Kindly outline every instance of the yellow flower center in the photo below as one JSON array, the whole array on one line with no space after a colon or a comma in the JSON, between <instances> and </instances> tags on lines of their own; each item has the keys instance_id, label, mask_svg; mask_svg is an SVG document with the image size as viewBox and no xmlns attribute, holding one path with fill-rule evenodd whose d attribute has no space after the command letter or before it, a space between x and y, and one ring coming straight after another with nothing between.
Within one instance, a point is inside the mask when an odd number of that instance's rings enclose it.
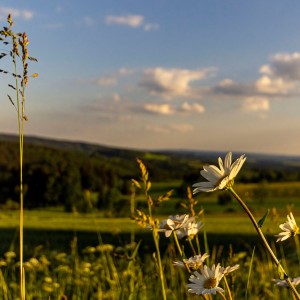
<instances>
[{"instance_id":1,"label":"yellow flower center","mask_svg":"<svg viewBox=\"0 0 300 300\"><path fill-rule=\"evenodd\" d=\"M295 225L290 233L291 236L297 236L295 235L299 234L299 227L296 225Z\"/></svg>"},{"instance_id":2,"label":"yellow flower center","mask_svg":"<svg viewBox=\"0 0 300 300\"><path fill-rule=\"evenodd\" d=\"M204 282L203 287L206 289L211 289L216 287L217 285L217 280L214 278L209 278Z\"/></svg>"}]
</instances>

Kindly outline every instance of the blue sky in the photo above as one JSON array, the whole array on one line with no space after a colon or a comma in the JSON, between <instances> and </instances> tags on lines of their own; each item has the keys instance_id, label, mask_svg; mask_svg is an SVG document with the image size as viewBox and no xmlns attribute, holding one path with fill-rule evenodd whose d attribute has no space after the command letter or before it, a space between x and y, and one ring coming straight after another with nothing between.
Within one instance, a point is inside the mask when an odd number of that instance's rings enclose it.
<instances>
[{"instance_id":1,"label":"blue sky","mask_svg":"<svg viewBox=\"0 0 300 300\"><path fill-rule=\"evenodd\" d=\"M24 31L28 34L30 55L38 58L39 62L30 64L30 73L40 73L38 78L30 80L27 92L26 113L29 119L25 129L27 134L61 139L76 140L121 147L144 149L184 149L249 152L300 155L300 20L299 16L300 2L272 0L267 1L171 0L133 1L121 0L59 1L17 0L13 1L3 0L0 6L1 27L5 26L7 13L12 12L16 31ZM1 76L0 132L17 133L15 112L7 98L7 77ZM6 62L0 61L3 69Z\"/></svg>"}]
</instances>

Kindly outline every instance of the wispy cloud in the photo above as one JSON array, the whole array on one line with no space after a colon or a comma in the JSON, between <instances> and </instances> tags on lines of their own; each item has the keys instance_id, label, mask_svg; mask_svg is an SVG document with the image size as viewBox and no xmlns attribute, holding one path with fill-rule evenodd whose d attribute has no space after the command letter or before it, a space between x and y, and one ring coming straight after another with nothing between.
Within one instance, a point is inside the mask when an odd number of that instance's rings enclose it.
<instances>
[{"instance_id":1,"label":"wispy cloud","mask_svg":"<svg viewBox=\"0 0 300 300\"><path fill-rule=\"evenodd\" d=\"M172 106L169 104L156 104L148 103L144 105L145 112L146 111L157 114L166 115L170 115L175 113L176 111L176 109Z\"/></svg>"},{"instance_id":2,"label":"wispy cloud","mask_svg":"<svg viewBox=\"0 0 300 300\"><path fill-rule=\"evenodd\" d=\"M191 82L196 81L202 80L216 70L212 68L208 69L194 70L174 68L169 69L160 67L149 69L143 70L140 85L142 87L149 91L151 94L159 96L166 99L171 99L181 97L186 97L199 98L201 95L196 91L191 88Z\"/></svg>"},{"instance_id":3,"label":"wispy cloud","mask_svg":"<svg viewBox=\"0 0 300 300\"><path fill-rule=\"evenodd\" d=\"M160 24L154 23L148 23L144 24L144 30L147 31L153 31L158 30L160 26L158 25Z\"/></svg>"},{"instance_id":4,"label":"wispy cloud","mask_svg":"<svg viewBox=\"0 0 300 300\"><path fill-rule=\"evenodd\" d=\"M244 111L255 112L261 112L261 111L265 112L269 110L269 101L267 98L261 97L249 97L244 100L242 104L242 108Z\"/></svg>"},{"instance_id":5,"label":"wispy cloud","mask_svg":"<svg viewBox=\"0 0 300 300\"><path fill-rule=\"evenodd\" d=\"M111 15L107 15L105 19L106 24L111 25L118 25L131 27L135 28L139 27L143 24L144 20L144 16L140 15L129 15L121 16Z\"/></svg>"},{"instance_id":6,"label":"wispy cloud","mask_svg":"<svg viewBox=\"0 0 300 300\"><path fill-rule=\"evenodd\" d=\"M154 125L147 125L146 128L147 131L161 134L180 133L185 133L190 132L194 130L194 128L192 125L188 124L172 124L164 126Z\"/></svg>"},{"instance_id":7,"label":"wispy cloud","mask_svg":"<svg viewBox=\"0 0 300 300\"><path fill-rule=\"evenodd\" d=\"M221 80L217 85L210 88L208 93L219 95L220 97L225 96L229 96L243 99L245 96L250 97L263 97L280 98L289 97L300 93L300 53L297 52L293 53L279 53L272 56L269 64L262 65L259 70L260 76L252 82L247 82L243 83L234 81L230 79Z\"/></svg>"},{"instance_id":8,"label":"wispy cloud","mask_svg":"<svg viewBox=\"0 0 300 300\"><path fill-rule=\"evenodd\" d=\"M97 80L97 84L104 86L112 86L116 85L117 81L117 78L115 76L111 75L112 76L104 76L100 78Z\"/></svg>"},{"instance_id":9,"label":"wispy cloud","mask_svg":"<svg viewBox=\"0 0 300 300\"><path fill-rule=\"evenodd\" d=\"M0 7L0 20L2 21L7 19L8 14L11 14L13 18L14 19L18 19L29 20L33 18L34 14L34 12L30 10L24 9L23 10L10 7Z\"/></svg>"},{"instance_id":10,"label":"wispy cloud","mask_svg":"<svg viewBox=\"0 0 300 300\"><path fill-rule=\"evenodd\" d=\"M133 28L143 28L145 32L146 31L153 31L159 29L159 24L155 23L145 22L145 17L142 15L133 14L130 14L126 15L110 15L106 16L105 21L106 25L114 25L125 26Z\"/></svg>"},{"instance_id":11,"label":"wispy cloud","mask_svg":"<svg viewBox=\"0 0 300 300\"><path fill-rule=\"evenodd\" d=\"M187 102L185 102L180 105L177 106L166 103L163 104L149 103L144 104L144 108L145 112L149 112L154 114L167 115L171 115L181 113L202 113L206 112L204 106L198 103L193 103L191 104Z\"/></svg>"}]
</instances>

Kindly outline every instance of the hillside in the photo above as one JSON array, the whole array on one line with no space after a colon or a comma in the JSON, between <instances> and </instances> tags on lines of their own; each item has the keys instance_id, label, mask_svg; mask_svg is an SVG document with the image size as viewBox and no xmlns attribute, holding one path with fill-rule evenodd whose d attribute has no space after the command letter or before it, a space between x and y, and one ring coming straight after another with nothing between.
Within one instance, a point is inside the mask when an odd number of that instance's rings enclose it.
<instances>
[{"instance_id":1,"label":"hillside","mask_svg":"<svg viewBox=\"0 0 300 300\"><path fill-rule=\"evenodd\" d=\"M145 151L116 148L86 143L55 140L27 136L25 140L24 163L25 204L29 208L52 206L64 206L67 211L74 209L83 210L88 210L91 205L96 208L112 209L114 205L125 201L130 194L131 178L140 178L140 171L136 162L136 158L141 158L149 170L151 182L168 182L173 181L182 182L181 186L177 191L177 196L184 192L185 188L200 179L200 171L204 163L216 164L218 156L224 157L225 153L220 153L203 151L169 150ZM238 178L240 183L300 181L300 157L268 155L246 153L247 159L246 163ZM0 205L18 201L18 136L0 134ZM234 158L238 157L241 153L234 153Z\"/></svg>"}]
</instances>

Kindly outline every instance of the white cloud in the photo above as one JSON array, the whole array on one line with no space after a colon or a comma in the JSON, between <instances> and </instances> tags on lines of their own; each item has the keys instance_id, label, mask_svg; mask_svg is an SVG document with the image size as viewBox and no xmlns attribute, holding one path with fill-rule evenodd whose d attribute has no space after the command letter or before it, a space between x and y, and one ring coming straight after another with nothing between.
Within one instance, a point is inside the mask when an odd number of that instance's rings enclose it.
<instances>
[{"instance_id":1,"label":"white cloud","mask_svg":"<svg viewBox=\"0 0 300 300\"><path fill-rule=\"evenodd\" d=\"M158 30L159 28L159 24L155 23L146 23L144 26L144 30L147 31L151 31Z\"/></svg>"},{"instance_id":2,"label":"white cloud","mask_svg":"<svg viewBox=\"0 0 300 300\"><path fill-rule=\"evenodd\" d=\"M144 109L149 112L157 114L165 115L169 115L174 114L176 110L171 105L167 104L153 104L149 103L144 105Z\"/></svg>"},{"instance_id":3,"label":"white cloud","mask_svg":"<svg viewBox=\"0 0 300 300\"><path fill-rule=\"evenodd\" d=\"M185 102L184 102L181 107L181 110L185 112L189 112L204 113L205 111L205 107L198 103L189 104L191 103Z\"/></svg>"},{"instance_id":4,"label":"white cloud","mask_svg":"<svg viewBox=\"0 0 300 300\"><path fill-rule=\"evenodd\" d=\"M256 81L255 86L258 92L269 94L288 94L289 91L295 87L294 83L292 82L287 81L282 78L272 78L266 75L265 75L261 77Z\"/></svg>"},{"instance_id":5,"label":"white cloud","mask_svg":"<svg viewBox=\"0 0 300 300\"><path fill-rule=\"evenodd\" d=\"M143 71L142 81L141 81L140 85L148 90L152 94L157 95L163 98L168 99L172 99L178 97L194 97L198 98L201 96L196 94L194 90L190 86L191 82L201 80L205 78L216 69L208 69L194 70L174 68L166 69L167 68L155 67L157 68L147 69Z\"/></svg>"},{"instance_id":6,"label":"white cloud","mask_svg":"<svg viewBox=\"0 0 300 300\"><path fill-rule=\"evenodd\" d=\"M215 87L211 88L211 91L213 94L234 96L249 95L253 94L254 90L253 85L248 83L239 83L227 78L220 81Z\"/></svg>"},{"instance_id":7,"label":"white cloud","mask_svg":"<svg viewBox=\"0 0 300 300\"><path fill-rule=\"evenodd\" d=\"M242 104L242 109L245 111L256 112L260 112L264 111L265 112L269 110L269 101L267 98L261 97L249 97L245 99Z\"/></svg>"},{"instance_id":8,"label":"white cloud","mask_svg":"<svg viewBox=\"0 0 300 300\"><path fill-rule=\"evenodd\" d=\"M269 74L271 74L275 77L279 77L289 81L299 81L300 79L300 53L296 52L292 53L280 53L276 54L271 58L271 62L270 65L265 66L263 66L262 72L270 71L269 72Z\"/></svg>"},{"instance_id":9,"label":"white cloud","mask_svg":"<svg viewBox=\"0 0 300 300\"><path fill-rule=\"evenodd\" d=\"M153 125L148 125L146 126L146 130L153 132L162 134L179 133L185 133L190 132L194 130L194 128L192 125L188 124L174 124L172 125L165 126Z\"/></svg>"},{"instance_id":10,"label":"white cloud","mask_svg":"<svg viewBox=\"0 0 300 300\"><path fill-rule=\"evenodd\" d=\"M26 9L22 10L9 7L0 7L0 20L2 21L7 19L8 14L11 14L13 19L18 19L29 20L33 18L34 14L34 12Z\"/></svg>"},{"instance_id":11,"label":"white cloud","mask_svg":"<svg viewBox=\"0 0 300 300\"><path fill-rule=\"evenodd\" d=\"M132 69L123 67L119 69L118 74L122 76L125 76L133 74L135 71L136 70Z\"/></svg>"},{"instance_id":12,"label":"white cloud","mask_svg":"<svg viewBox=\"0 0 300 300\"><path fill-rule=\"evenodd\" d=\"M97 81L98 84L104 86L114 86L117 82L117 80L115 76L106 76L99 78Z\"/></svg>"},{"instance_id":13,"label":"white cloud","mask_svg":"<svg viewBox=\"0 0 300 300\"><path fill-rule=\"evenodd\" d=\"M108 15L105 20L106 24L111 25L115 25L128 26L134 28L141 27L144 21L144 16L140 15L130 15L122 16Z\"/></svg>"}]
</instances>

